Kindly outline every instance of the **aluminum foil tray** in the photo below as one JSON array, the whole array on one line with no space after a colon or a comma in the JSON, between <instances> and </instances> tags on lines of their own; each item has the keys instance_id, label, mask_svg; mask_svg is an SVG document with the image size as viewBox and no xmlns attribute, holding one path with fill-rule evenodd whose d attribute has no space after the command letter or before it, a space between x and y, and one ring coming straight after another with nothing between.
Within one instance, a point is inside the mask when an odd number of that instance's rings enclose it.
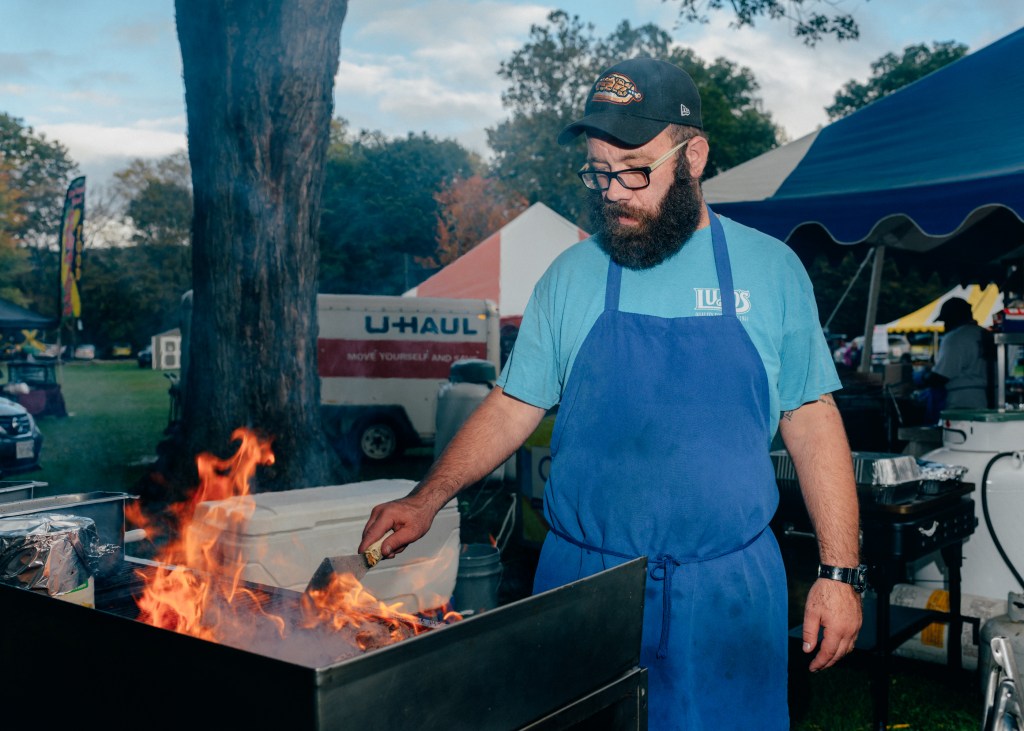
<instances>
[{"instance_id":1,"label":"aluminum foil tray","mask_svg":"<svg viewBox=\"0 0 1024 731\"><path fill-rule=\"evenodd\" d=\"M120 492L92 492L63 494L4 503L0 504L0 518L45 514L66 514L90 518L94 521L103 553L97 571L98 575L104 576L116 570L122 561L124 546L124 519L125 501L139 496Z\"/></svg>"},{"instance_id":2,"label":"aluminum foil tray","mask_svg":"<svg viewBox=\"0 0 1024 731\"><path fill-rule=\"evenodd\" d=\"M34 492L36 487L42 487L48 484L44 482L26 481L0 480L0 503L6 503L31 499L34 497Z\"/></svg>"},{"instance_id":3,"label":"aluminum foil tray","mask_svg":"<svg viewBox=\"0 0 1024 731\"><path fill-rule=\"evenodd\" d=\"M878 504L896 504L915 499L921 482L919 469L915 458L910 456L865 452L853 452L854 472L859 498ZM780 487L798 484L795 466L787 450L775 450L770 453Z\"/></svg>"},{"instance_id":4,"label":"aluminum foil tray","mask_svg":"<svg viewBox=\"0 0 1024 731\"><path fill-rule=\"evenodd\" d=\"M915 456L873 452L853 452L855 481L860 485L883 486L897 485L921 479L921 471Z\"/></svg>"}]
</instances>

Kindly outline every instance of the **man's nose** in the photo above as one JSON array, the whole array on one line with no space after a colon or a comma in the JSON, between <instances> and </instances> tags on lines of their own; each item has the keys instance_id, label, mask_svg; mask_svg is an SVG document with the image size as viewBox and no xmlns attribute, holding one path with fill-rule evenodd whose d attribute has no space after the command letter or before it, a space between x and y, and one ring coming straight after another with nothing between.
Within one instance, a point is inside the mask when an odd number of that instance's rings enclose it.
<instances>
[{"instance_id":1,"label":"man's nose","mask_svg":"<svg viewBox=\"0 0 1024 731\"><path fill-rule=\"evenodd\" d=\"M609 186L604 193L605 199L612 202L617 202L629 199L633 196L633 191L623 186L617 177L611 179Z\"/></svg>"}]
</instances>

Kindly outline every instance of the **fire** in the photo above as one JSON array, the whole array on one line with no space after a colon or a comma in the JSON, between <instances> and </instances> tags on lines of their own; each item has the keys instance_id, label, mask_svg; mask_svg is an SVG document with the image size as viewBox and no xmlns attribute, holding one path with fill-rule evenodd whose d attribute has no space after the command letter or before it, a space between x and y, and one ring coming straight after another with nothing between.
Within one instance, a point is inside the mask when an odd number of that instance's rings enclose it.
<instances>
[{"instance_id":1,"label":"fire","mask_svg":"<svg viewBox=\"0 0 1024 731\"><path fill-rule=\"evenodd\" d=\"M136 599L140 621L191 636L248 649L258 648L278 654L299 652L302 660L309 660L309 648L315 648L316 663L329 662L357 650L365 651L429 630L433 623L400 611L400 604L388 605L371 596L351 574L338 575L325 590L302 594L298 602L282 602L266 590L246 584L241 577L247 561L239 549L228 548L230 541L219 541L220 536L242 531L256 508L248 485L258 466L274 464L270 440L242 427L231 435L241 445L233 457L224 461L211 454L200 454L196 461L201 483L189 499L172 507L172 520L178 525L177 537L167 543L155 560L155 571L138 571L146 586ZM211 531L209 518L200 531L191 529L196 506L213 501L228 501L214 506L220 530ZM144 524L140 513L129 516L136 525Z\"/></svg>"}]
</instances>

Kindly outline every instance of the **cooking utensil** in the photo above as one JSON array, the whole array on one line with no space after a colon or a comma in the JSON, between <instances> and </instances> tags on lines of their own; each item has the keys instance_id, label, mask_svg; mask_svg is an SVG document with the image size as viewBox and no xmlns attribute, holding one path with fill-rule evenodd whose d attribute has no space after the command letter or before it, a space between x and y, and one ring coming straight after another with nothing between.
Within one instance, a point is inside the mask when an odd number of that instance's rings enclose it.
<instances>
[{"instance_id":1,"label":"cooking utensil","mask_svg":"<svg viewBox=\"0 0 1024 731\"><path fill-rule=\"evenodd\" d=\"M364 553L344 556L327 557L320 564L306 588L307 593L313 590L323 590L329 586L334 576L346 573L352 573L358 581L366 575L367 571L378 563L383 557L380 549L384 539L391 535L393 531L389 531L369 547Z\"/></svg>"}]
</instances>

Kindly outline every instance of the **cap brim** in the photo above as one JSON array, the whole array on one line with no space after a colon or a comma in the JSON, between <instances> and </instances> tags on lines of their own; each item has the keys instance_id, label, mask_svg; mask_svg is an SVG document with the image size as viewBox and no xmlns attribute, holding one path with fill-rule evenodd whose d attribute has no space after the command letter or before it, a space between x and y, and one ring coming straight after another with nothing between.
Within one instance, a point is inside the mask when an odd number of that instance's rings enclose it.
<instances>
[{"instance_id":1,"label":"cap brim","mask_svg":"<svg viewBox=\"0 0 1024 731\"><path fill-rule=\"evenodd\" d=\"M655 137L668 126L668 122L627 115L620 112L600 112L588 115L563 129L557 137L558 144L563 145L569 143L583 132L596 132L616 139L628 146L639 146L645 144Z\"/></svg>"}]
</instances>

